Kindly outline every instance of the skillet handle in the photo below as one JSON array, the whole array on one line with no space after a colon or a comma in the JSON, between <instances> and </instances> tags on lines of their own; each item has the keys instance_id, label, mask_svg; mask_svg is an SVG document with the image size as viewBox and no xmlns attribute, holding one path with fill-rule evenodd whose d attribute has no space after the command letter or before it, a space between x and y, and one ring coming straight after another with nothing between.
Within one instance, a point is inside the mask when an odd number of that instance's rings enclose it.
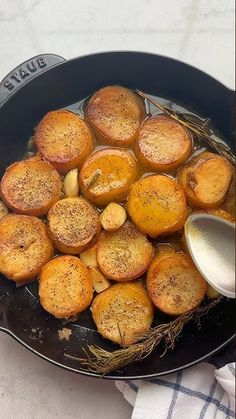
<instances>
[{"instance_id":1,"label":"skillet handle","mask_svg":"<svg viewBox=\"0 0 236 419\"><path fill-rule=\"evenodd\" d=\"M42 73L46 71L51 67L55 66L65 60L64 58L58 55L50 54L40 54L24 62L15 68L1 81L0 86L0 105L4 102L14 93L24 85L37 76Z\"/></svg>"}]
</instances>

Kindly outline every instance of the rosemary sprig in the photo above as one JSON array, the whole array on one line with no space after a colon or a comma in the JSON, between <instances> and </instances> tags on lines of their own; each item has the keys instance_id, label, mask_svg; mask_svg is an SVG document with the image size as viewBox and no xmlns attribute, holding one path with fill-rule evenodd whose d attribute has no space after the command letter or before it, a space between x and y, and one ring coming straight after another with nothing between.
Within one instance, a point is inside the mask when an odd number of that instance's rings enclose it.
<instances>
[{"instance_id":1,"label":"rosemary sprig","mask_svg":"<svg viewBox=\"0 0 236 419\"><path fill-rule=\"evenodd\" d=\"M174 320L168 323L159 325L151 329L144 334L139 336L139 342L131 345L127 348L123 348L110 352L100 347L92 345L87 347L88 351L84 349L86 358L81 358L64 353L66 358L78 361L90 371L104 375L112 371L118 370L122 367L126 365L143 359L149 356L160 343L164 343L164 351L162 355L163 357L168 349L174 349L175 343L181 332L185 324L193 320L195 320L199 326L201 317L206 314L222 300L222 296L219 296L218 298L205 305L195 309L186 314L180 316Z\"/></svg>"},{"instance_id":2,"label":"rosemary sprig","mask_svg":"<svg viewBox=\"0 0 236 419\"><path fill-rule=\"evenodd\" d=\"M96 169L92 176L89 180L84 190L87 190L93 186L96 182L100 176L101 175L101 171L100 169Z\"/></svg>"},{"instance_id":3,"label":"rosemary sprig","mask_svg":"<svg viewBox=\"0 0 236 419\"><path fill-rule=\"evenodd\" d=\"M209 133L206 127L203 122L201 123L195 120L189 115L180 113L175 111L164 105L159 104L158 102L139 90L136 90L139 96L144 98L164 113L179 123L192 133L196 137L197 141L202 140L220 154L229 160L233 164L235 164L235 156L228 146L222 142L216 135Z\"/></svg>"}]
</instances>

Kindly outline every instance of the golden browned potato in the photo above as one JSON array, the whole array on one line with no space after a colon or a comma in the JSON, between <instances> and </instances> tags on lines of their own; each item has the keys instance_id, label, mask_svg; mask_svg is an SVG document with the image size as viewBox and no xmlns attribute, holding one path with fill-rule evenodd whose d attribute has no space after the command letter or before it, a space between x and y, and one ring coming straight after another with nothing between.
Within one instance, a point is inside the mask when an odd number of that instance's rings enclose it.
<instances>
[{"instance_id":1,"label":"golden browned potato","mask_svg":"<svg viewBox=\"0 0 236 419\"><path fill-rule=\"evenodd\" d=\"M36 130L34 138L36 146L41 156L52 164L60 173L65 174L71 170L80 167L94 148L94 141L92 132L85 122L78 115L66 110L58 110L47 113L40 122Z\"/></svg>"},{"instance_id":2,"label":"golden browned potato","mask_svg":"<svg viewBox=\"0 0 236 419\"><path fill-rule=\"evenodd\" d=\"M157 115L150 118L144 122L140 131L136 147L136 154L138 159L144 166L153 171L170 171L176 169L188 159L192 150L192 139L187 131L178 123L169 117Z\"/></svg>"},{"instance_id":3,"label":"golden browned potato","mask_svg":"<svg viewBox=\"0 0 236 419\"><path fill-rule=\"evenodd\" d=\"M81 197L76 197L72 198L66 198L59 201L52 207L48 213L48 228L49 234L57 249L64 253L75 254L82 252L94 244L101 230L99 218L99 214L97 212L88 201Z\"/></svg>"},{"instance_id":4,"label":"golden browned potato","mask_svg":"<svg viewBox=\"0 0 236 419\"><path fill-rule=\"evenodd\" d=\"M161 255L157 255L153 260L148 270L146 283L148 292L151 299L157 308L169 315L180 315L186 313L199 306L205 295L206 291L206 282L196 268L191 259L188 255L181 253L173 253L165 254Z\"/></svg>"},{"instance_id":5,"label":"golden browned potato","mask_svg":"<svg viewBox=\"0 0 236 419\"><path fill-rule=\"evenodd\" d=\"M153 249L151 244L147 239L136 227L132 222L126 221L119 229L113 232L104 231L99 238L97 245L97 258L99 267L107 278L119 281L126 281L134 279L138 277L144 273L149 265L153 256Z\"/></svg>"},{"instance_id":6,"label":"golden browned potato","mask_svg":"<svg viewBox=\"0 0 236 419\"><path fill-rule=\"evenodd\" d=\"M91 303L93 296L93 292L92 281L87 268L80 260L79 258L74 256L65 255L54 258L44 266L41 272L39 280L39 292L40 302L44 309L57 318L67 319L75 316L86 309Z\"/></svg>"},{"instance_id":7,"label":"golden browned potato","mask_svg":"<svg viewBox=\"0 0 236 419\"><path fill-rule=\"evenodd\" d=\"M137 138L139 129L145 114L143 102L138 96L126 88L119 86L107 86L96 92L90 99L86 108L85 113L86 120L92 128L97 138L105 143L122 147L131 145Z\"/></svg>"},{"instance_id":8,"label":"golden browned potato","mask_svg":"<svg viewBox=\"0 0 236 419\"><path fill-rule=\"evenodd\" d=\"M51 206L60 199L62 185L60 177L56 170L48 163L43 161L38 157L17 162L7 168L1 182L1 195L8 207L12 209L14 212L28 215L41 216L46 214Z\"/></svg>"},{"instance_id":9,"label":"golden browned potato","mask_svg":"<svg viewBox=\"0 0 236 419\"><path fill-rule=\"evenodd\" d=\"M139 281L117 284L116 284L96 296L92 304L91 308L93 319L98 329L98 331L103 337L121 345L122 346L127 346L138 341L140 336L149 330L153 320L153 306L143 285Z\"/></svg>"},{"instance_id":10,"label":"golden browned potato","mask_svg":"<svg viewBox=\"0 0 236 419\"><path fill-rule=\"evenodd\" d=\"M125 222L127 217L125 209L120 205L116 203L112 202L103 210L103 211L100 216L100 221L102 226L104 230L110 231L114 231L121 227L124 223Z\"/></svg>"},{"instance_id":11,"label":"golden browned potato","mask_svg":"<svg viewBox=\"0 0 236 419\"><path fill-rule=\"evenodd\" d=\"M127 210L132 220L142 232L154 238L160 235L166 235L182 229L187 215L187 206L183 190L177 182L168 176L162 175L152 175L141 179L132 186L128 199Z\"/></svg>"},{"instance_id":12,"label":"golden browned potato","mask_svg":"<svg viewBox=\"0 0 236 419\"><path fill-rule=\"evenodd\" d=\"M81 168L79 179L81 194L95 204L101 206L107 205L112 201L121 201L128 195L131 185L138 179L138 169L136 160L131 153L125 150L112 148L107 148L96 152L89 157Z\"/></svg>"},{"instance_id":13,"label":"golden browned potato","mask_svg":"<svg viewBox=\"0 0 236 419\"><path fill-rule=\"evenodd\" d=\"M89 268L97 267L98 266L97 257L97 244L95 244L87 250L81 253L80 254L80 258L83 263Z\"/></svg>"},{"instance_id":14,"label":"golden browned potato","mask_svg":"<svg viewBox=\"0 0 236 419\"><path fill-rule=\"evenodd\" d=\"M187 200L190 206L202 209L217 209L223 202L231 182L233 174L233 166L228 162L226 158L216 154L208 152L203 152L192 158L183 168L181 168L178 174L178 179L185 192Z\"/></svg>"},{"instance_id":15,"label":"golden browned potato","mask_svg":"<svg viewBox=\"0 0 236 419\"><path fill-rule=\"evenodd\" d=\"M225 211L221 209L216 209L218 210L208 210L202 211L204 210L193 211L193 214L204 213L205 213L219 217L231 222L235 222L234 218L228 213ZM185 235L185 233L184 232L181 238L181 246L183 250L185 253L189 254L189 252Z\"/></svg>"},{"instance_id":16,"label":"golden browned potato","mask_svg":"<svg viewBox=\"0 0 236 419\"><path fill-rule=\"evenodd\" d=\"M17 283L25 283L35 279L40 272L42 268L53 256L53 246L47 234L46 226L42 221L35 217L29 216L8 214L0 220L0 272L9 279L11 279Z\"/></svg>"}]
</instances>

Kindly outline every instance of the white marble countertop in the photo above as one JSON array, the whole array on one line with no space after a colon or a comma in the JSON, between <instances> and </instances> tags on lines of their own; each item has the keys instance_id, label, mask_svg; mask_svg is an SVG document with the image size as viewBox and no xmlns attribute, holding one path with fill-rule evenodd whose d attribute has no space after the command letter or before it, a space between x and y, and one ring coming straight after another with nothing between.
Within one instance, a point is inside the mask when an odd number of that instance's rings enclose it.
<instances>
[{"instance_id":1,"label":"white marble countertop","mask_svg":"<svg viewBox=\"0 0 236 419\"><path fill-rule=\"evenodd\" d=\"M230 87L234 87L234 0L67 0L0 0L0 79L21 62L40 53L54 53L69 58L92 52L110 50L137 50L153 52L177 58L193 65L209 73ZM0 337L0 419L52 419L56 418L103 419L129 419L133 410L117 391L112 381L101 381L87 378L64 371L45 362L24 349L3 332Z\"/></svg>"}]
</instances>

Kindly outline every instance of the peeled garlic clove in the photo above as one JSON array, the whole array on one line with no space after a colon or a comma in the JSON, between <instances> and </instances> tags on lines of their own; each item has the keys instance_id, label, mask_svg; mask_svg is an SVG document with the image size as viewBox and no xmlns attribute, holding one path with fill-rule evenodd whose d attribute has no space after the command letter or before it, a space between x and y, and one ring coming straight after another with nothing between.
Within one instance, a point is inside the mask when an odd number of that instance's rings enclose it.
<instances>
[{"instance_id":1,"label":"peeled garlic clove","mask_svg":"<svg viewBox=\"0 0 236 419\"><path fill-rule=\"evenodd\" d=\"M97 267L92 267L94 268L89 268L90 275L92 279L93 285L93 287L97 294L98 293L99 293L110 287L111 285L110 281L107 279Z\"/></svg>"},{"instance_id":2,"label":"peeled garlic clove","mask_svg":"<svg viewBox=\"0 0 236 419\"><path fill-rule=\"evenodd\" d=\"M126 220L127 215L125 209L120 205L116 203L110 203L104 210L101 214L100 219L101 224L103 228L104 229L108 231L114 231L116 230L123 225Z\"/></svg>"},{"instance_id":3,"label":"peeled garlic clove","mask_svg":"<svg viewBox=\"0 0 236 419\"><path fill-rule=\"evenodd\" d=\"M0 219L4 216L8 214L9 212L5 204L1 201L0 202Z\"/></svg>"},{"instance_id":4,"label":"peeled garlic clove","mask_svg":"<svg viewBox=\"0 0 236 419\"><path fill-rule=\"evenodd\" d=\"M64 184L64 192L66 197L74 197L78 196L79 192L78 170L77 168L76 168L67 173L66 177L65 175Z\"/></svg>"},{"instance_id":5,"label":"peeled garlic clove","mask_svg":"<svg viewBox=\"0 0 236 419\"><path fill-rule=\"evenodd\" d=\"M94 245L94 246L83 252L79 255L82 262L89 268L97 267L98 263L97 262L97 245Z\"/></svg>"}]
</instances>

